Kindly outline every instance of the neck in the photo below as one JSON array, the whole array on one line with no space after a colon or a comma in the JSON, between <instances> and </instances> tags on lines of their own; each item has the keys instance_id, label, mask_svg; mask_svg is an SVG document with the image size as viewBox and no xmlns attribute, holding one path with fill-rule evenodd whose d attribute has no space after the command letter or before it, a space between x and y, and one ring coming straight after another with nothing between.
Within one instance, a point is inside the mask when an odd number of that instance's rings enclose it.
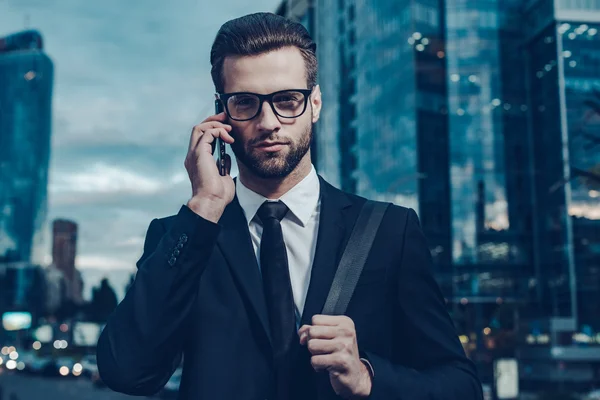
<instances>
[{"instance_id":1,"label":"neck","mask_svg":"<svg viewBox=\"0 0 600 400\"><path fill-rule=\"evenodd\" d=\"M239 178L244 185L251 190L263 196L268 199L278 199L301 181L310 173L311 169L310 153L307 154L290 174L282 178L261 178L250 172L242 163L238 163L239 171Z\"/></svg>"}]
</instances>

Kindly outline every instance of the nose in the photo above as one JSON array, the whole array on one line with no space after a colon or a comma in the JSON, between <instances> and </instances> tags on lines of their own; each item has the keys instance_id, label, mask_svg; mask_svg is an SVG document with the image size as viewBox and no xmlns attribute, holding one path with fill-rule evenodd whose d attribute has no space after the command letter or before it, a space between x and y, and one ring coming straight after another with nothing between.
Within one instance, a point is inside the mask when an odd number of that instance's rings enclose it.
<instances>
[{"instance_id":1,"label":"nose","mask_svg":"<svg viewBox=\"0 0 600 400\"><path fill-rule=\"evenodd\" d=\"M257 116L258 128L259 130L268 131L275 131L281 129L281 123L278 117L275 113L268 101L264 101L262 105L261 113Z\"/></svg>"}]
</instances>

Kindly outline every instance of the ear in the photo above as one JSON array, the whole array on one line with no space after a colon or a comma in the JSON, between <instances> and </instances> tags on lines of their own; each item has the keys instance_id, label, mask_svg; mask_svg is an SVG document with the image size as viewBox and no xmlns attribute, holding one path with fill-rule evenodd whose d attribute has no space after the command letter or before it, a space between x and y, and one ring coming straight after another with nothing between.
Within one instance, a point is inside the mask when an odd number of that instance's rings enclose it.
<instances>
[{"instance_id":1,"label":"ear","mask_svg":"<svg viewBox=\"0 0 600 400\"><path fill-rule=\"evenodd\" d=\"M316 123L319 119L322 106L322 98L319 85L316 85L313 89L310 99L312 112L312 124Z\"/></svg>"}]
</instances>

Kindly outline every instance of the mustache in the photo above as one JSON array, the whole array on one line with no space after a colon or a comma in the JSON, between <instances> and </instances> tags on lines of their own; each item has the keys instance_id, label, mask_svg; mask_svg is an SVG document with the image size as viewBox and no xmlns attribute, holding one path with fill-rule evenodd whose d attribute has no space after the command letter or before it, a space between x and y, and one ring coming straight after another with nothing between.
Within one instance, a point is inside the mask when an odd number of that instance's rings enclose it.
<instances>
[{"instance_id":1,"label":"mustache","mask_svg":"<svg viewBox=\"0 0 600 400\"><path fill-rule=\"evenodd\" d=\"M279 135L277 135L272 132L269 133L266 133L250 140L246 143L250 146L253 146L257 144L265 141L274 142L288 143L291 141Z\"/></svg>"}]
</instances>

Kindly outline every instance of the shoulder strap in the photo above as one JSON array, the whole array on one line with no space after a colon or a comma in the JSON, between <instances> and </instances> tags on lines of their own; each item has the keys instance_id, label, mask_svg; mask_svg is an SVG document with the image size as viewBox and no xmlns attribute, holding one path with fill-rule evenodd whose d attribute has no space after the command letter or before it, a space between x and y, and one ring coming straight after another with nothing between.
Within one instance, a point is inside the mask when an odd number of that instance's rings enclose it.
<instances>
[{"instance_id":1,"label":"shoulder strap","mask_svg":"<svg viewBox=\"0 0 600 400\"><path fill-rule=\"evenodd\" d=\"M325 304L322 313L326 315L343 315L351 298L362 271L376 234L385 213L390 203L386 203L367 200L363 206L354 227L339 264Z\"/></svg>"}]
</instances>

